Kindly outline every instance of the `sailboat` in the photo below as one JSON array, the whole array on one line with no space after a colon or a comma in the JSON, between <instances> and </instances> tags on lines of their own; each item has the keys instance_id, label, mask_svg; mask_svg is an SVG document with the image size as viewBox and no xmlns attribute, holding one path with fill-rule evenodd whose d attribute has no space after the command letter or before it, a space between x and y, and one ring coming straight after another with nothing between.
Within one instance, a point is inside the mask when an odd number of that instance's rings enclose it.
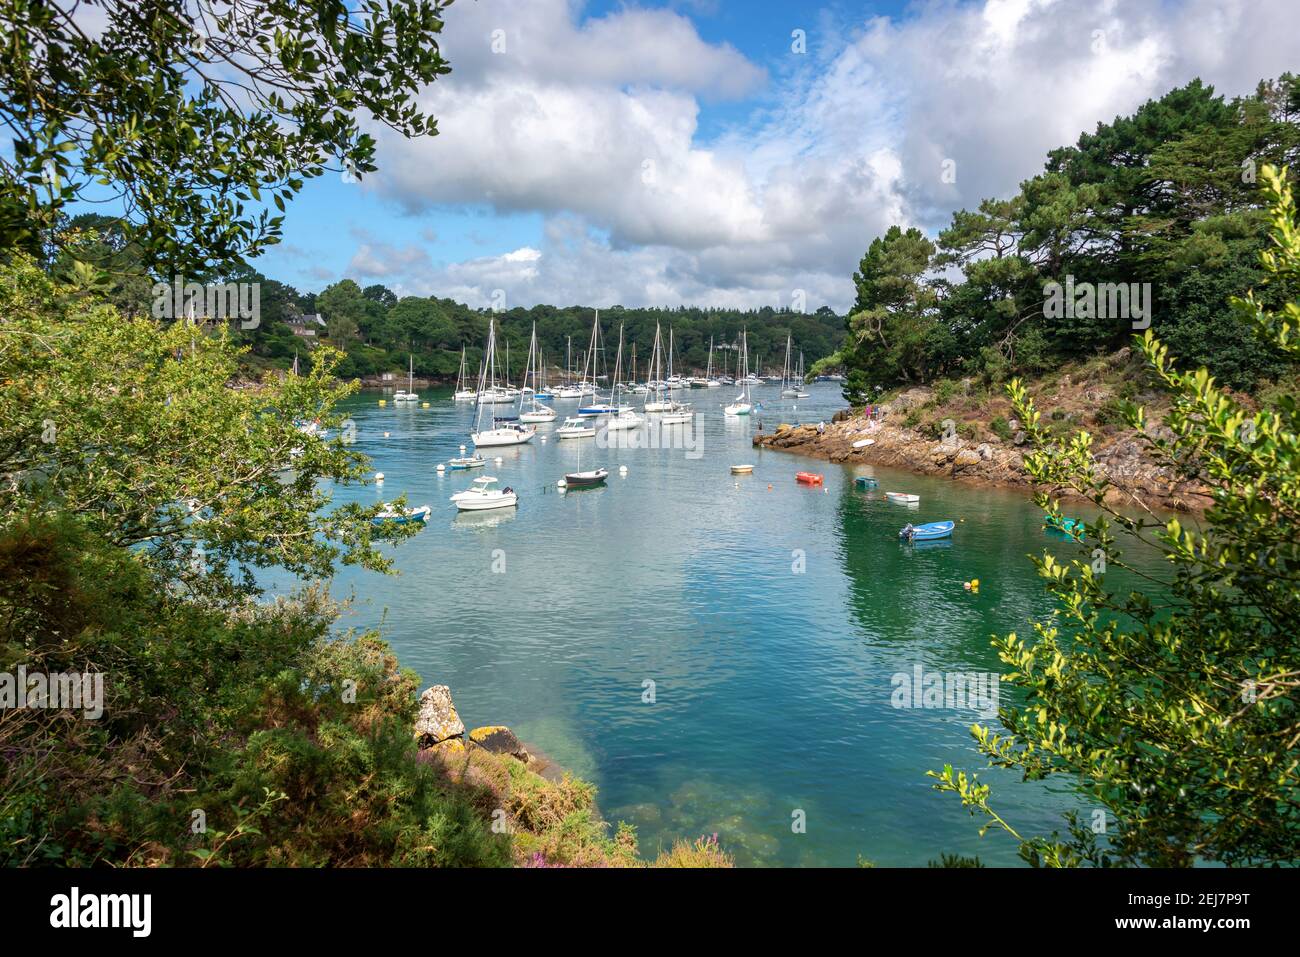
<instances>
[{"instance_id":1,"label":"sailboat","mask_svg":"<svg viewBox=\"0 0 1300 957\"><path fill-rule=\"evenodd\" d=\"M483 409L494 403L484 400L484 395L497 391L495 357L496 347L495 324L494 319L490 318L484 371L480 383L476 425L478 430L469 436L476 447L506 446L523 444L532 440L536 432L535 428L520 425L516 417L506 417L491 415L491 427L487 429L482 428Z\"/></svg>"},{"instance_id":2,"label":"sailboat","mask_svg":"<svg viewBox=\"0 0 1300 957\"><path fill-rule=\"evenodd\" d=\"M809 398L811 394L804 390L803 385L805 381L804 362L803 354L801 349L799 357L799 362L796 380L794 381L799 384L794 386L794 398Z\"/></svg>"},{"instance_id":3,"label":"sailboat","mask_svg":"<svg viewBox=\"0 0 1300 957\"><path fill-rule=\"evenodd\" d=\"M592 337L587 358L584 363L582 378L578 388L581 394L590 394L593 400L592 404L578 409L578 416L583 417L593 417L606 415L617 411L616 407L605 402L603 397L599 395L596 389L597 374L596 369L596 358L600 342L599 325L599 312L597 308L593 324ZM589 387L587 375L588 366L591 370L591 378Z\"/></svg>"},{"instance_id":4,"label":"sailboat","mask_svg":"<svg viewBox=\"0 0 1300 957\"><path fill-rule=\"evenodd\" d=\"M714 351L714 337L711 336L710 343L710 347L704 384L706 388L720 388L721 382L714 378L712 372L712 363Z\"/></svg>"},{"instance_id":5,"label":"sailboat","mask_svg":"<svg viewBox=\"0 0 1300 957\"><path fill-rule=\"evenodd\" d=\"M620 405L619 401L621 369L621 359L623 347L623 325L620 323L619 344L616 356L616 364L613 383L611 391L611 398L615 407L608 417L604 427L609 430L623 430L636 428L643 424L644 419L640 416L629 406Z\"/></svg>"},{"instance_id":6,"label":"sailboat","mask_svg":"<svg viewBox=\"0 0 1300 957\"><path fill-rule=\"evenodd\" d=\"M734 402L724 408L725 415L733 417L747 415L752 411L752 405L749 393L750 384L747 368L742 370L739 364L743 359L744 367L748 365L747 340L747 332L742 330L741 349L738 359L737 381L741 389Z\"/></svg>"},{"instance_id":7,"label":"sailboat","mask_svg":"<svg viewBox=\"0 0 1300 957\"><path fill-rule=\"evenodd\" d=\"M413 355L408 354L409 363L408 376L408 388L405 390L398 390L394 395L394 402L399 403L418 402L419 396L413 392Z\"/></svg>"},{"instance_id":8,"label":"sailboat","mask_svg":"<svg viewBox=\"0 0 1300 957\"><path fill-rule=\"evenodd\" d=\"M792 338L790 334L787 335L787 344L783 371L781 397L786 398L791 398L798 397L799 390L796 388L791 380L791 360Z\"/></svg>"},{"instance_id":9,"label":"sailboat","mask_svg":"<svg viewBox=\"0 0 1300 957\"><path fill-rule=\"evenodd\" d=\"M463 345L456 387L453 397L454 401L471 401L475 399L477 394L475 390L468 387L466 364L466 351Z\"/></svg>"},{"instance_id":10,"label":"sailboat","mask_svg":"<svg viewBox=\"0 0 1300 957\"><path fill-rule=\"evenodd\" d=\"M523 381L523 391L529 394L526 407L521 403L519 421L526 423L553 422L556 417L556 412L550 407L543 404L538 398L537 373L533 366L533 359L537 352L536 322L534 322L531 336L529 354L525 369ZM530 373L533 377L534 385L531 389L528 384Z\"/></svg>"},{"instance_id":11,"label":"sailboat","mask_svg":"<svg viewBox=\"0 0 1300 957\"><path fill-rule=\"evenodd\" d=\"M670 326L668 353L669 376L667 382L669 401L667 407L663 410L659 421L661 425L684 424L690 422L693 415L690 405L679 402L673 397L673 391L674 385L685 385L684 380L672 373L674 346L674 336L672 327Z\"/></svg>"},{"instance_id":12,"label":"sailboat","mask_svg":"<svg viewBox=\"0 0 1300 957\"><path fill-rule=\"evenodd\" d=\"M660 413L669 411L672 406L671 395L666 402L662 393L664 384L660 376L661 338L661 328L656 322L656 330L650 367L647 396L643 408L646 413Z\"/></svg>"}]
</instances>

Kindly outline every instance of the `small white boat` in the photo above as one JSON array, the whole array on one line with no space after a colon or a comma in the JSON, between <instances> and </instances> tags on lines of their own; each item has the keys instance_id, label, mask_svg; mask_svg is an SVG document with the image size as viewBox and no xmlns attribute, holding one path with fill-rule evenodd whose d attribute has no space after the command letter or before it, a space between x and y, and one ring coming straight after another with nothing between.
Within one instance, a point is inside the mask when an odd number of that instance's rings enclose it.
<instances>
[{"instance_id":1,"label":"small white boat","mask_svg":"<svg viewBox=\"0 0 1300 957\"><path fill-rule=\"evenodd\" d=\"M555 434L562 439L568 439L594 437L596 433L596 427L580 417L567 417L563 425L555 430Z\"/></svg>"},{"instance_id":2,"label":"small white boat","mask_svg":"<svg viewBox=\"0 0 1300 957\"><path fill-rule=\"evenodd\" d=\"M426 505L399 510L393 505L385 503L383 510L372 519L372 524L378 525L387 524L398 524L423 523L427 521L432 511L431 507Z\"/></svg>"},{"instance_id":3,"label":"small white boat","mask_svg":"<svg viewBox=\"0 0 1300 957\"><path fill-rule=\"evenodd\" d=\"M736 417L750 414L752 410L751 404L742 401L738 401L724 407L724 414L727 416ZM739 399L744 397L737 397Z\"/></svg>"},{"instance_id":4,"label":"small white boat","mask_svg":"<svg viewBox=\"0 0 1300 957\"><path fill-rule=\"evenodd\" d=\"M629 407L622 407L616 413L609 415L604 426L609 430L623 430L636 428L642 425L645 420Z\"/></svg>"},{"instance_id":5,"label":"small white boat","mask_svg":"<svg viewBox=\"0 0 1300 957\"><path fill-rule=\"evenodd\" d=\"M752 474L754 467L752 464L742 464L740 465L733 465L729 468L732 474Z\"/></svg>"},{"instance_id":6,"label":"small white boat","mask_svg":"<svg viewBox=\"0 0 1300 957\"><path fill-rule=\"evenodd\" d=\"M557 415L553 409L534 400L534 404L532 408L527 411L520 414L519 421L526 423L538 423L551 422L556 419Z\"/></svg>"},{"instance_id":7,"label":"small white boat","mask_svg":"<svg viewBox=\"0 0 1300 957\"><path fill-rule=\"evenodd\" d=\"M474 511L515 506L518 500L517 495L512 488L494 488L498 481L494 476L481 476L473 481L471 488L451 496L450 500L461 511Z\"/></svg>"},{"instance_id":8,"label":"small white boat","mask_svg":"<svg viewBox=\"0 0 1300 957\"><path fill-rule=\"evenodd\" d=\"M474 456L460 457L449 460L448 465L451 469L458 470L462 470L476 468L485 466L487 460L481 456L476 455Z\"/></svg>"},{"instance_id":9,"label":"small white boat","mask_svg":"<svg viewBox=\"0 0 1300 957\"><path fill-rule=\"evenodd\" d=\"M858 449L869 447L875 444L875 440L868 438L859 440L852 443L853 448Z\"/></svg>"},{"instance_id":10,"label":"small white boat","mask_svg":"<svg viewBox=\"0 0 1300 957\"><path fill-rule=\"evenodd\" d=\"M659 420L661 425L687 424L691 422L694 414L693 410L689 406L673 403L674 407L669 411L662 413Z\"/></svg>"},{"instance_id":11,"label":"small white boat","mask_svg":"<svg viewBox=\"0 0 1300 957\"><path fill-rule=\"evenodd\" d=\"M536 434L536 430L516 424L503 424L498 420L494 420L495 427L491 429L473 433L469 436L476 448L518 445L531 441Z\"/></svg>"},{"instance_id":12,"label":"small white boat","mask_svg":"<svg viewBox=\"0 0 1300 957\"><path fill-rule=\"evenodd\" d=\"M920 499L920 495L898 492L886 492L885 496L888 500L900 503L918 503Z\"/></svg>"}]
</instances>

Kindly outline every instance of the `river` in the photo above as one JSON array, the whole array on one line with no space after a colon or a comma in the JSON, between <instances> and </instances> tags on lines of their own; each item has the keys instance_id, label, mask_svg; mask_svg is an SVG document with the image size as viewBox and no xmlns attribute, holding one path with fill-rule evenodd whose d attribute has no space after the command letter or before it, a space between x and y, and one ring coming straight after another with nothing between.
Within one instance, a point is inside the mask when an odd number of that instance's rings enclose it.
<instances>
[{"instance_id":1,"label":"river","mask_svg":"<svg viewBox=\"0 0 1300 957\"><path fill-rule=\"evenodd\" d=\"M449 390L424 390L429 407L378 405L379 393L367 392L348 400L358 446L386 476L383 487L339 490L339 501L407 498L435 509L426 530L395 549L399 576L343 569L331 586L336 596L356 599L343 625L380 628L401 659L428 684L449 684L465 725L505 723L554 761L596 784L603 816L636 824L644 852L714 832L741 865L854 865L860 856L878 865L924 865L944 852L977 855L988 865L1017 864L1014 842L993 830L985 838L954 796L935 793L925 772L947 763L973 770L983 765L967 730L980 714L962 707L896 706L915 676L983 675L1001 670L989 636L1014 630L1022 634L1052 606L1026 555L1049 548L1062 557L1081 554L1080 546L1041 530L1042 514L1025 494L862 466L840 466L750 446L758 423L827 421L843 403L836 383L819 383L794 409L774 385L754 390L765 407L747 420L722 416L732 389L690 391L698 413L692 447L599 449L594 439L557 441L546 424L531 445L492 451L487 470L436 473L468 440L474 408L451 401ZM999 771L987 774L994 806L1025 835L1059 829L1072 797ZM486 471L520 492L518 509L458 516L447 498ZM896 536L903 523L947 519L959 521L950 543L906 546ZM612 470L607 487L561 494L553 487L564 472L600 464ZM922 496L917 508L891 504L882 493L895 488ZM826 476L822 488L799 485L793 475L804 468ZM852 478L874 473L880 490L857 491ZM750 477L728 474L738 462L756 466ZM977 594L962 588L973 577L982 581ZM578 403L555 402L561 417Z\"/></svg>"}]
</instances>

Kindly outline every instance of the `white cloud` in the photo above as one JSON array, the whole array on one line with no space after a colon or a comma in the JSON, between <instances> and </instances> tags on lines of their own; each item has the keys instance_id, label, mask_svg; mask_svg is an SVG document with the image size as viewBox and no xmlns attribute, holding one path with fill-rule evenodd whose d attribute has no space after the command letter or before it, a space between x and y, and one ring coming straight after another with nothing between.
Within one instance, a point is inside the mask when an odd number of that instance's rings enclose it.
<instances>
[{"instance_id":1,"label":"white cloud","mask_svg":"<svg viewBox=\"0 0 1300 957\"><path fill-rule=\"evenodd\" d=\"M408 285L484 303L494 289L505 289L510 302L755 305L787 303L793 289L806 289L810 306L846 307L852 298L851 275L869 240L893 223L940 227L954 209L1013 192L1019 182L1041 170L1046 152L1198 75L1229 95L1249 91L1257 80L1296 67L1300 47L1290 0L1095 0L997 0L919 5L901 19L876 18L809 31L809 54L771 63L779 80L745 126L705 141L698 130L702 103L764 91L764 71L729 46L705 43L688 20L670 11L627 8L577 26L574 5L561 0L483 0L448 10L446 51L454 72L427 92L424 103L439 119L440 136L418 142L380 135L380 171L366 186L417 215L448 205L483 204L502 212L542 212L548 225L539 248L461 262L430 272L418 260L385 262L380 244L365 242L353 264L373 275L406 275ZM492 53L493 30L504 30L505 51ZM942 178L945 160L955 162L956 182Z\"/></svg>"}]
</instances>

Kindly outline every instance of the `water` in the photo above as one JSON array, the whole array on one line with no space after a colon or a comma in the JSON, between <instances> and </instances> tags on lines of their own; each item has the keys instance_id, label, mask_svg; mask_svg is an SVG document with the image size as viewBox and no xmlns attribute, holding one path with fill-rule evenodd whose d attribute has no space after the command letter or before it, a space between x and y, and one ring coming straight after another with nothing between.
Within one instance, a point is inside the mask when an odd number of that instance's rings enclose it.
<instances>
[{"instance_id":1,"label":"water","mask_svg":"<svg viewBox=\"0 0 1300 957\"><path fill-rule=\"evenodd\" d=\"M817 384L795 412L772 385L754 391L768 408L748 420L723 418L732 390L692 390L701 447L697 459L681 449L598 449L593 439L540 442L490 451L487 469L436 474L435 465L457 455L471 428L472 403L453 404L447 391L425 391L430 408L378 406L378 393L364 393L347 404L358 427L357 445L387 477L384 487L340 490L339 500L408 499L435 508L426 530L396 549L400 576L391 578L353 569L340 571L333 591L357 599L344 625L381 628L402 661L428 683L448 684L467 727L500 722L566 768L598 785L602 814L637 825L643 852L713 832L742 865L853 865L861 855L879 865L922 865L944 853L978 854L988 864L1016 864L1014 842L992 830L984 839L955 796L935 793L925 772L947 763L974 770L983 764L966 729L980 717L968 709L895 708L891 701L896 673L998 671L989 636L1019 630L1052 607L1026 556L1047 546L1064 558L1080 547L1041 531L1041 513L1024 494L862 466L840 466L750 446L757 423L827 420L843 404L836 384ZM1052 830L1071 797L988 771L995 807L1025 835ZM485 473L520 492L519 508L458 516L447 498ZM906 547L896 539L903 523L960 519L951 543ZM610 467L608 487L559 494L553 484L577 467ZM920 494L918 509L885 502L885 489ZM804 469L825 474L825 488L796 485L793 474ZM881 489L867 494L853 488L856 474L875 474ZM730 476L729 465L753 462L753 476ZM962 589L972 577L982 580L978 595ZM558 422L578 403L560 401ZM807 832L793 831L801 811Z\"/></svg>"}]
</instances>

